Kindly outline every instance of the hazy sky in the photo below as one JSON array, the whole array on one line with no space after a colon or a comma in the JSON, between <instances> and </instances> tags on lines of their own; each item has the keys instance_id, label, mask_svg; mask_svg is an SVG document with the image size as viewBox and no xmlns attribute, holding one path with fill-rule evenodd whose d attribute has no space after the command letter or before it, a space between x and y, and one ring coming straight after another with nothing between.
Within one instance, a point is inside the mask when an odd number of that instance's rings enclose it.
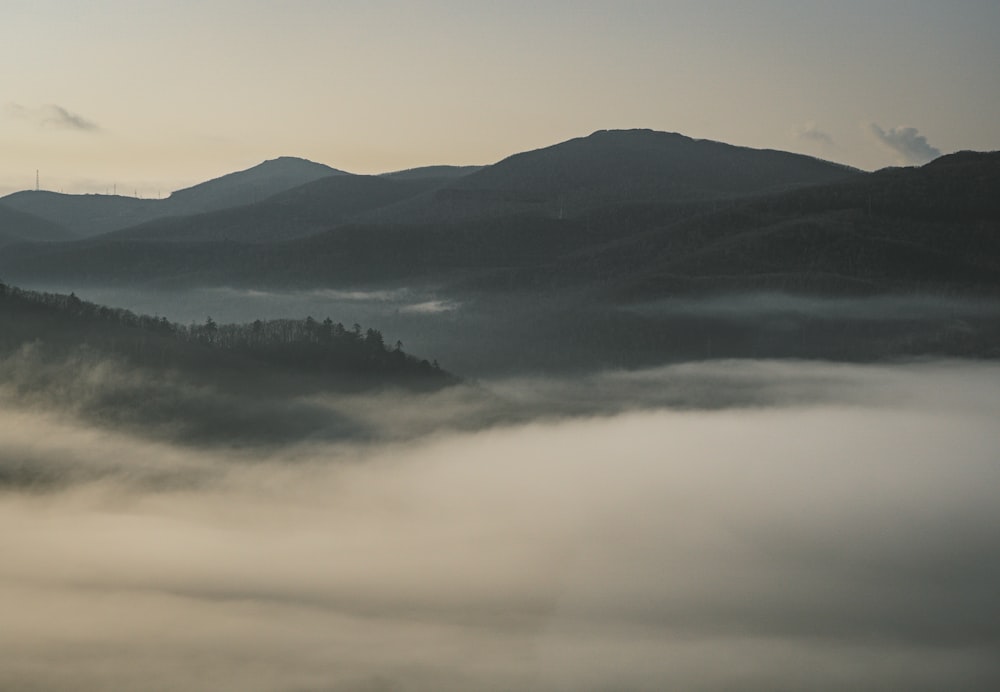
<instances>
[{"instance_id":1,"label":"hazy sky","mask_svg":"<svg viewBox=\"0 0 1000 692\"><path fill-rule=\"evenodd\" d=\"M370 173L436 163L490 163L512 154L603 129L645 127L745 145L798 151L869 169L903 163L920 163L940 152L1000 149L1000 1L726 2L545 0L392 2L377 0L271 2L264 0L0 0L0 194L34 186L36 167L46 189L104 192L116 183L120 192L155 195L283 155L301 156L353 172Z\"/></svg>"}]
</instances>

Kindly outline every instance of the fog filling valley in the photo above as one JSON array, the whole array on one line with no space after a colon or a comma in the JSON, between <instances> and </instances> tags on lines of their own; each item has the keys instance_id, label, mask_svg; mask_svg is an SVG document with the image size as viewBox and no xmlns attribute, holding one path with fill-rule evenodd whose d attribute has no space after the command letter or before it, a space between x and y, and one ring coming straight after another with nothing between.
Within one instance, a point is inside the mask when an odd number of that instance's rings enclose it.
<instances>
[{"instance_id":1,"label":"fog filling valley","mask_svg":"<svg viewBox=\"0 0 1000 692\"><path fill-rule=\"evenodd\" d=\"M659 364L711 358L782 358L872 361L882 359L895 348L905 354L940 353L941 338L959 343L973 335L981 342L980 351L960 348L948 354L959 357L995 349L1000 302L994 297L906 293L878 296L816 297L761 291L631 302L612 302L572 289L544 293L478 292L453 286L380 284L310 290L233 288L223 286L167 289L138 286L77 286L28 282L25 287L58 293L74 292L83 299L167 318L182 324L202 324L210 316L218 323L287 318L331 318L346 325L377 326L391 344L401 339L408 353L439 360L442 367L464 377L507 377L528 373L584 373L607 368L641 368Z\"/></svg>"},{"instance_id":2,"label":"fog filling valley","mask_svg":"<svg viewBox=\"0 0 1000 692\"><path fill-rule=\"evenodd\" d=\"M995 654L1000 634L1000 508L994 498L1000 483L1000 365L940 362L874 366L765 361L719 361L562 379L523 377L464 384L432 394L323 395L261 403L267 416L306 411L317 420L312 433L292 442L243 445L216 439L200 442L169 426L147 435L141 395L132 408L142 426L110 416L89 417L78 401L101 402L104 388L143 387L143 373L100 363L73 369L78 380L53 387L27 352L7 367L0 393L0 688L31 690L602 690L997 689L1000 670ZM174 397L202 401L199 411L218 411L233 402L176 383Z\"/></svg>"}]
</instances>

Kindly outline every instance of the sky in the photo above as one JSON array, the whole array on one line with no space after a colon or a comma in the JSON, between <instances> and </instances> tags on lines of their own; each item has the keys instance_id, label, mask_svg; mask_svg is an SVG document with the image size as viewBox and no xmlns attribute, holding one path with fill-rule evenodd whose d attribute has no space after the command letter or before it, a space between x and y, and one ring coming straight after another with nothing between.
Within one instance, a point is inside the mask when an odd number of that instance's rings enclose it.
<instances>
[{"instance_id":1,"label":"sky","mask_svg":"<svg viewBox=\"0 0 1000 692\"><path fill-rule=\"evenodd\" d=\"M300 156L355 173L375 173L433 164L490 164L512 154L606 129L644 127L747 146L799 152L870 170L892 165L915 165L956 150L1000 150L1000 1L952 3L917 0L735 2L544 0L391 2L386 0L128 0L0 0L0 194L35 187L36 169L43 189L156 196L280 156Z\"/></svg>"}]
</instances>

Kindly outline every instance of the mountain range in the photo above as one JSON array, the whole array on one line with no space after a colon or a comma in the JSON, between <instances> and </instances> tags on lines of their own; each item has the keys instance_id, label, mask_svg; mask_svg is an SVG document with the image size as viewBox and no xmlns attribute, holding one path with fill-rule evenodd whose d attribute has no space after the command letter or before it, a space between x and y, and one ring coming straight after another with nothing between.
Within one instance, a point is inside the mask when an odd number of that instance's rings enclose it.
<instances>
[{"instance_id":1,"label":"mountain range","mask_svg":"<svg viewBox=\"0 0 1000 692\"><path fill-rule=\"evenodd\" d=\"M758 289L831 293L872 293L901 290L996 291L1000 286L1000 208L995 190L1000 189L1000 154L966 152L945 156L922 167L865 172L802 155L754 149L649 130L600 131L482 167L430 167L376 176L354 175L300 159L282 158L175 193L165 200L23 192L2 198L0 274L18 280L101 283L152 281L174 285L269 285L302 287L421 280L481 290L585 286L628 301L681 293Z\"/></svg>"},{"instance_id":2,"label":"mountain range","mask_svg":"<svg viewBox=\"0 0 1000 692\"><path fill-rule=\"evenodd\" d=\"M250 204L320 178L347 174L331 167L294 157L280 157L239 172L229 174L173 193L165 199L145 199L115 195L73 195L44 191L22 191L0 198L0 206L32 215L57 225L78 238L94 236L166 217L191 215Z\"/></svg>"}]
</instances>

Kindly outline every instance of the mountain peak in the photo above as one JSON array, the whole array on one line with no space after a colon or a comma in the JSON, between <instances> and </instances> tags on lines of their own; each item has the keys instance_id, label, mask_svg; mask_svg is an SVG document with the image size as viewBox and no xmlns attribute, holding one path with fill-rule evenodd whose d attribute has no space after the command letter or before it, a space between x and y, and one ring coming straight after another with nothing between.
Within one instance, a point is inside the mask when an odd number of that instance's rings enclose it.
<instances>
[{"instance_id":1,"label":"mountain peak","mask_svg":"<svg viewBox=\"0 0 1000 692\"><path fill-rule=\"evenodd\" d=\"M694 141L693 139L685 135L675 132L659 131L648 128L632 128L628 129L603 129L595 131L586 139L612 138L635 138L642 137L675 138L681 140Z\"/></svg>"},{"instance_id":2,"label":"mountain peak","mask_svg":"<svg viewBox=\"0 0 1000 692\"><path fill-rule=\"evenodd\" d=\"M272 159L268 159L246 171L258 169L265 167L271 169L278 168L325 171L327 175L341 174L345 174L346 172L305 158L293 156L280 156Z\"/></svg>"},{"instance_id":3,"label":"mountain peak","mask_svg":"<svg viewBox=\"0 0 1000 692\"><path fill-rule=\"evenodd\" d=\"M294 180L296 186L323 177L334 175L346 175L346 172L303 158L291 156L281 156L266 160L249 168L224 175L193 186L174 192L172 196L208 186L212 186L250 183L256 180L264 180L278 178L288 178Z\"/></svg>"},{"instance_id":4,"label":"mountain peak","mask_svg":"<svg viewBox=\"0 0 1000 692\"><path fill-rule=\"evenodd\" d=\"M736 146L716 141L695 139L678 133L641 129L625 130L599 130L591 134L532 151L516 154L492 166L457 181L454 186L477 191L480 197L490 196L507 204L514 201L524 206L527 201L537 201L536 206L548 204L561 213L563 209L581 209L610 202L681 201L740 196L804 185L828 182L855 174L841 165L798 154Z\"/></svg>"},{"instance_id":5,"label":"mountain peak","mask_svg":"<svg viewBox=\"0 0 1000 692\"><path fill-rule=\"evenodd\" d=\"M343 171L299 157L284 156L267 160L248 169L225 175L191 187L174 192L169 199L172 204L181 205L186 213L196 213L216 210L260 200L322 178L337 175L350 175Z\"/></svg>"}]
</instances>

